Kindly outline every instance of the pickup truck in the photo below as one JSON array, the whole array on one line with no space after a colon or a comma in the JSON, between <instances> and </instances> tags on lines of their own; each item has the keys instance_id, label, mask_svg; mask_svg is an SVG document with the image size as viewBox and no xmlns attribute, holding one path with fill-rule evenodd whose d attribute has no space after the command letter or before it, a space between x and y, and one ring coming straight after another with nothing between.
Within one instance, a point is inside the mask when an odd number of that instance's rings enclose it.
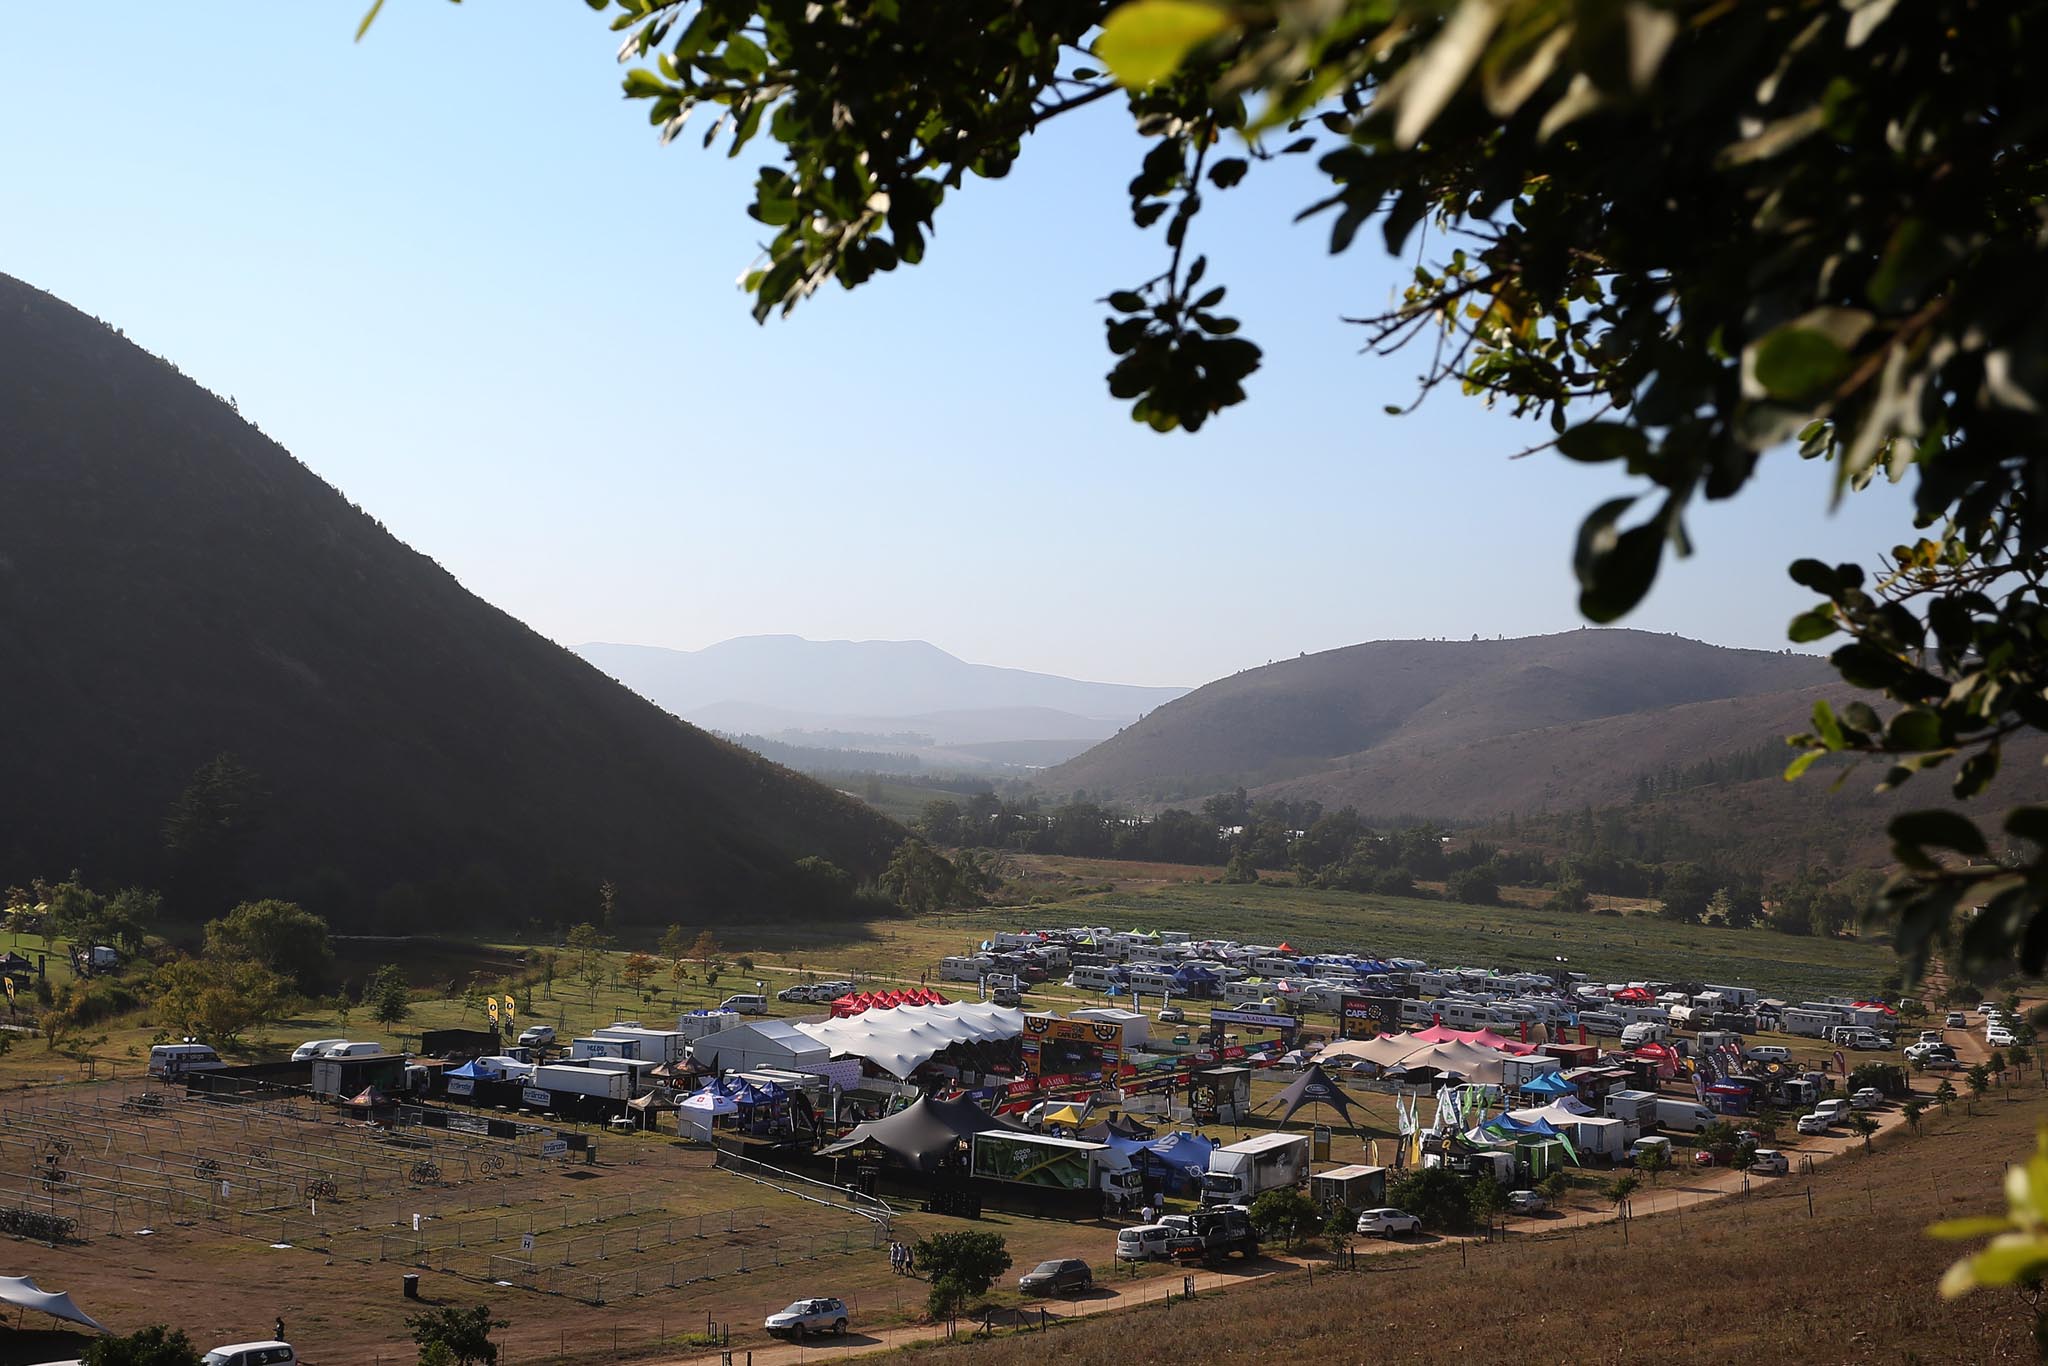
<instances>
[{"instance_id":1,"label":"pickup truck","mask_svg":"<svg viewBox=\"0 0 2048 1366\"><path fill-rule=\"evenodd\" d=\"M1255 1259L1259 1252L1258 1235L1243 1206L1223 1206L1203 1209L1189 1215L1168 1216L1163 1222L1173 1229L1166 1253L1173 1261L1214 1263L1222 1261L1234 1252L1248 1261Z\"/></svg>"}]
</instances>

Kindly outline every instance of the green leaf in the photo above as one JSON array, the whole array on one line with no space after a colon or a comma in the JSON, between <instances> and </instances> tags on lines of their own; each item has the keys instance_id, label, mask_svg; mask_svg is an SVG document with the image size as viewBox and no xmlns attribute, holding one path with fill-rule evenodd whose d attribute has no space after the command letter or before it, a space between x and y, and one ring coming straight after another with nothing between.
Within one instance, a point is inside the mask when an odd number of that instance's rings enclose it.
<instances>
[{"instance_id":1,"label":"green leaf","mask_svg":"<svg viewBox=\"0 0 2048 1366\"><path fill-rule=\"evenodd\" d=\"M1555 443L1559 452L1575 462L1596 463L1620 460L1634 462L1647 456L1649 449L1647 437L1635 427L1615 422L1596 421L1582 424L1563 433Z\"/></svg>"},{"instance_id":2,"label":"green leaf","mask_svg":"<svg viewBox=\"0 0 2048 1366\"><path fill-rule=\"evenodd\" d=\"M1226 32L1233 24L1226 12L1195 0L1131 0L1108 14L1094 51L1120 83L1131 89L1145 89L1172 75L1195 47Z\"/></svg>"},{"instance_id":3,"label":"green leaf","mask_svg":"<svg viewBox=\"0 0 2048 1366\"><path fill-rule=\"evenodd\" d=\"M372 4L361 20L355 34L355 41L359 43L377 18L383 6L384 0L373 0Z\"/></svg>"},{"instance_id":4,"label":"green leaf","mask_svg":"<svg viewBox=\"0 0 2048 1366\"><path fill-rule=\"evenodd\" d=\"M1827 752L1821 749L1811 749L1795 757L1788 765L1784 772L1784 780L1789 782L1797 779Z\"/></svg>"},{"instance_id":5,"label":"green leaf","mask_svg":"<svg viewBox=\"0 0 2048 1366\"><path fill-rule=\"evenodd\" d=\"M1935 713L1921 709L1909 709L1900 712L1893 717L1887 729L1887 739L1891 749L1921 752L1942 748L1943 743L1941 720Z\"/></svg>"},{"instance_id":6,"label":"green leaf","mask_svg":"<svg viewBox=\"0 0 2048 1366\"><path fill-rule=\"evenodd\" d=\"M1143 297L1138 293L1126 290L1113 292L1108 298L1109 305L1121 312L1128 313L1137 312L1145 306Z\"/></svg>"},{"instance_id":7,"label":"green leaf","mask_svg":"<svg viewBox=\"0 0 2048 1366\"><path fill-rule=\"evenodd\" d=\"M654 72L641 68L633 68L626 73L623 83L624 92L628 98L644 98L660 96L669 88Z\"/></svg>"},{"instance_id":8,"label":"green leaf","mask_svg":"<svg viewBox=\"0 0 2048 1366\"><path fill-rule=\"evenodd\" d=\"M1969 856L1982 856L1988 853L1988 846L1981 832L1973 822L1952 811L1932 809L1905 813L1893 819L1887 828L1896 849L1903 846L1948 848Z\"/></svg>"},{"instance_id":9,"label":"green leaf","mask_svg":"<svg viewBox=\"0 0 2048 1366\"><path fill-rule=\"evenodd\" d=\"M1772 397L1785 400L1797 400L1817 394L1839 381L1850 370L1851 356L1839 343L1816 329L1784 326L1769 333L1750 348L1752 373L1757 383Z\"/></svg>"},{"instance_id":10,"label":"green leaf","mask_svg":"<svg viewBox=\"0 0 2048 1366\"><path fill-rule=\"evenodd\" d=\"M1210 169L1210 179L1217 187L1227 189L1239 183L1248 171L1248 163L1245 159L1232 157L1220 160Z\"/></svg>"},{"instance_id":11,"label":"green leaf","mask_svg":"<svg viewBox=\"0 0 2048 1366\"><path fill-rule=\"evenodd\" d=\"M1795 643L1808 643L1822 639L1836 632L1838 628L1829 609L1818 608L1794 618L1788 630L1788 638Z\"/></svg>"},{"instance_id":12,"label":"green leaf","mask_svg":"<svg viewBox=\"0 0 2048 1366\"><path fill-rule=\"evenodd\" d=\"M1816 731L1828 750L1842 750L1846 743L1841 727L1830 704L1824 698L1814 701L1812 713Z\"/></svg>"}]
</instances>

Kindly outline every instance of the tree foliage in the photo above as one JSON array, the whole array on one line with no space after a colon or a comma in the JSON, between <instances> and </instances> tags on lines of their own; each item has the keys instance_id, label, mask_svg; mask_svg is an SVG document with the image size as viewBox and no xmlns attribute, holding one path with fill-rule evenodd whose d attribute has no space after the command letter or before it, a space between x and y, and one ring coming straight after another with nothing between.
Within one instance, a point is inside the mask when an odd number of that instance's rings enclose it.
<instances>
[{"instance_id":1,"label":"tree foliage","mask_svg":"<svg viewBox=\"0 0 2048 1366\"><path fill-rule=\"evenodd\" d=\"M162 1325L151 1325L128 1335L98 1337L87 1344L80 1357L82 1366L199 1366L201 1355L182 1330L168 1329Z\"/></svg>"},{"instance_id":2,"label":"tree foliage","mask_svg":"<svg viewBox=\"0 0 2048 1366\"><path fill-rule=\"evenodd\" d=\"M507 1320L493 1318L489 1306L480 1304L466 1308L442 1307L405 1319L414 1340L421 1348L423 1361L429 1348L439 1345L460 1366L496 1363L499 1349L488 1337L492 1329L507 1326Z\"/></svg>"},{"instance_id":3,"label":"tree foliage","mask_svg":"<svg viewBox=\"0 0 2048 1366\"><path fill-rule=\"evenodd\" d=\"M151 983L155 1010L160 1019L180 1032L218 1044L232 1044L258 1025L281 1018L292 998L289 982L265 966L246 959L210 958L182 958L158 969Z\"/></svg>"},{"instance_id":4,"label":"tree foliage","mask_svg":"<svg viewBox=\"0 0 2048 1366\"><path fill-rule=\"evenodd\" d=\"M1468 1184L1447 1167L1437 1166L1406 1171L1390 1181L1388 1191L1389 1203L1418 1218L1428 1227L1435 1229L1462 1229L1470 1223L1472 1214Z\"/></svg>"},{"instance_id":5,"label":"tree foliage","mask_svg":"<svg viewBox=\"0 0 2048 1366\"><path fill-rule=\"evenodd\" d=\"M333 979L334 959L326 920L290 902L272 899L239 904L224 917L207 923L205 932L208 955L251 959L290 980L299 992L310 995L326 988Z\"/></svg>"},{"instance_id":6,"label":"tree foliage","mask_svg":"<svg viewBox=\"0 0 2048 1366\"><path fill-rule=\"evenodd\" d=\"M788 311L830 279L850 288L923 257L942 203L973 179L1006 176L1033 132L1087 109L1118 110L1143 147L1129 191L1132 222L1161 236L1158 272L1107 294L1111 392L1152 428L1195 430L1240 399L1259 361L1197 248L1204 201L1260 184L1299 185L1272 162L1312 161L1317 184L1287 210L1327 224L1333 254L1370 239L1413 266L1403 298L1358 324L1367 352L1420 344L1422 392L1448 386L1546 426L1541 443L1573 461L1618 465L1640 488L1592 510L1575 545L1582 612L1613 621L1642 600L1667 553L1688 553L1687 509L1742 492L1767 452L1831 461L1839 494L1884 478L1915 482L1915 530L1874 570L1802 559L1791 572L1820 602L1791 625L1795 641L1847 638L1832 658L1846 682L1889 698L1889 706L1818 707L1796 768L1827 752L1879 758L1884 787L1947 764L1958 795L1981 793L2013 734L2048 727L2048 640L2037 590L2048 564L2048 533L2034 523L2032 474L2048 441L2048 331L2034 305L2048 279L2042 160L2030 151L2035 74L2048 54L2048 4L1944 0L1727 5L1686 0L1284 0L1259 6L1164 0L963 0L938 12L856 0L614 0L628 97L642 101L665 142L699 116L735 156L764 134L779 156L760 171L750 212L772 235L744 283L757 318ZM1922 811L1897 818L1890 832L1907 871L1883 897L1915 962L1948 945L1969 965L2048 964L2048 810L2019 809L2004 818L2005 857L1967 817Z\"/></svg>"},{"instance_id":7,"label":"tree foliage","mask_svg":"<svg viewBox=\"0 0 2048 1366\"><path fill-rule=\"evenodd\" d=\"M376 971L365 986L364 1003L370 1008L373 1019L388 1028L394 1027L409 1018L411 1013L411 989L402 969L398 964L386 964Z\"/></svg>"},{"instance_id":8,"label":"tree foliage","mask_svg":"<svg viewBox=\"0 0 2048 1366\"><path fill-rule=\"evenodd\" d=\"M982 1232L945 1232L922 1239L913 1246L917 1264L927 1275L932 1285L929 1308L935 1317L941 1317L955 1309L964 1298L987 1293L993 1283L1013 1265L1003 1235Z\"/></svg>"},{"instance_id":9,"label":"tree foliage","mask_svg":"<svg viewBox=\"0 0 2048 1366\"><path fill-rule=\"evenodd\" d=\"M1295 1237L1313 1233L1322 1224L1324 1216L1321 1210L1294 1186L1264 1191L1250 1205L1249 1216L1262 1239L1282 1238L1290 1248Z\"/></svg>"}]
</instances>

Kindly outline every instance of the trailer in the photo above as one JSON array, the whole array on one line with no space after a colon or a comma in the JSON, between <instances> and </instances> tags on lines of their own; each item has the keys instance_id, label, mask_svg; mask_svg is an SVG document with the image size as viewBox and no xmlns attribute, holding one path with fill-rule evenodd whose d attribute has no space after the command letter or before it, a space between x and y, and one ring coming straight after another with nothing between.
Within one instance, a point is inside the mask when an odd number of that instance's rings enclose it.
<instances>
[{"instance_id":1,"label":"trailer","mask_svg":"<svg viewBox=\"0 0 2048 1366\"><path fill-rule=\"evenodd\" d=\"M1352 1164L1319 1174L1312 1174L1309 1179L1309 1199L1324 1210L1340 1207L1354 1211L1384 1205L1386 1201L1386 1169L1379 1166Z\"/></svg>"},{"instance_id":2,"label":"trailer","mask_svg":"<svg viewBox=\"0 0 2048 1366\"><path fill-rule=\"evenodd\" d=\"M617 1024L594 1031L594 1039L614 1039L635 1044L637 1050L629 1055L645 1062L674 1064L686 1058L691 1037L681 1030L659 1030L624 1024Z\"/></svg>"},{"instance_id":3,"label":"trailer","mask_svg":"<svg viewBox=\"0 0 2048 1366\"><path fill-rule=\"evenodd\" d=\"M1143 1200L1143 1183L1128 1157L1106 1144L1035 1134L990 1130L973 1135L970 1172L975 1178L1043 1189L1069 1192L1100 1191L1107 1206L1122 1208Z\"/></svg>"},{"instance_id":4,"label":"trailer","mask_svg":"<svg viewBox=\"0 0 2048 1366\"><path fill-rule=\"evenodd\" d=\"M1201 1182L1203 1204L1249 1204L1264 1191L1299 1186L1308 1176L1311 1158L1311 1140L1307 1134L1268 1133L1213 1150Z\"/></svg>"},{"instance_id":5,"label":"trailer","mask_svg":"<svg viewBox=\"0 0 2048 1366\"><path fill-rule=\"evenodd\" d=\"M1837 1012L1814 1010L1803 1007L1796 1007L1785 1010L1779 1024L1782 1032L1805 1037L1822 1038L1828 1029L1839 1024Z\"/></svg>"},{"instance_id":6,"label":"trailer","mask_svg":"<svg viewBox=\"0 0 2048 1366\"><path fill-rule=\"evenodd\" d=\"M521 1102L529 1108L546 1111L568 1111L591 1110L602 1112L621 1111L631 1097L632 1079L626 1070L562 1064L538 1066L521 1091Z\"/></svg>"}]
</instances>

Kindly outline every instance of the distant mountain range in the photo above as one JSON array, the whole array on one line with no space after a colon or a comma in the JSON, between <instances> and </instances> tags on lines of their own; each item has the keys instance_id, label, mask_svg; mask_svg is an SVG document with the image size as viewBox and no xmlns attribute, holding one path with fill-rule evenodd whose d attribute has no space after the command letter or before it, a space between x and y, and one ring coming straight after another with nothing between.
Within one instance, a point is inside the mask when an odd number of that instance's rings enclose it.
<instances>
[{"instance_id":1,"label":"distant mountain range","mask_svg":"<svg viewBox=\"0 0 2048 1366\"><path fill-rule=\"evenodd\" d=\"M591 642L578 650L590 662L654 702L706 728L811 748L891 752L917 756L930 768L1042 766L1077 754L1187 689L1091 682L1017 669L968 663L924 641L814 641L788 635L738 637L695 651Z\"/></svg>"},{"instance_id":2,"label":"distant mountain range","mask_svg":"<svg viewBox=\"0 0 2048 1366\"><path fill-rule=\"evenodd\" d=\"M861 804L676 720L467 591L173 367L47 294L0 275L0 772L0 882L79 871L96 885L184 885L193 914L220 914L230 894L294 895L345 924L397 924L409 930L596 917L600 882L614 883L620 920L712 920L793 905L817 880L794 865L817 854L860 876L877 872L902 831ZM202 765L225 753L255 778L200 811L207 895L193 891L194 844L166 849L166 813Z\"/></svg>"},{"instance_id":3,"label":"distant mountain range","mask_svg":"<svg viewBox=\"0 0 2048 1366\"><path fill-rule=\"evenodd\" d=\"M1827 662L1810 656L1731 649L1636 630L1591 630L1496 641L1380 641L1279 662L1218 680L1164 707L1041 778L1050 790L1149 801L1184 800L1239 786L1265 794L1303 795L1369 812L1474 820L1506 811L1625 798L1638 770L1749 748L1798 728L1814 697L1839 683Z\"/></svg>"}]
</instances>

